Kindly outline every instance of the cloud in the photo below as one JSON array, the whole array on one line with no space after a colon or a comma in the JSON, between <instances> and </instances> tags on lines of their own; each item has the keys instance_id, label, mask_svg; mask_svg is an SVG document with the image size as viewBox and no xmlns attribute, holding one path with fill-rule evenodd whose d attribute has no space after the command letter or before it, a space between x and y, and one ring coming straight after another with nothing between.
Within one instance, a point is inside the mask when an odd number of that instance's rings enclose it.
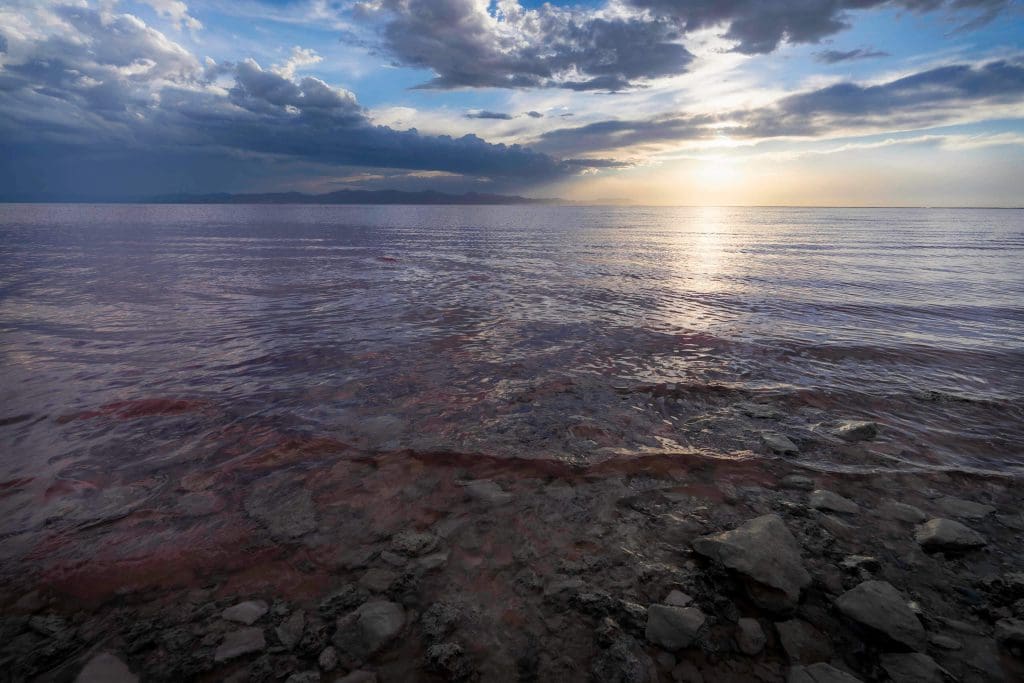
<instances>
[{"instance_id":1,"label":"cloud","mask_svg":"<svg viewBox=\"0 0 1024 683\"><path fill-rule=\"evenodd\" d=\"M272 70L279 75L289 79L294 78L296 71L304 67L320 63L324 59L314 50L296 46L292 48L290 56L283 64L272 67Z\"/></svg>"},{"instance_id":2,"label":"cloud","mask_svg":"<svg viewBox=\"0 0 1024 683\"><path fill-rule=\"evenodd\" d=\"M850 11L870 9L886 6L918 13L942 10L960 13L967 12L973 17L962 28L976 28L992 20L1012 5L1011 0L799 0L717 0L713 2L688 0L624 0L631 6L648 11L654 16L672 18L686 33L706 28L725 27L725 37L736 42L735 50L744 54L766 54L774 51L783 43L815 43L850 26Z\"/></svg>"},{"instance_id":3,"label":"cloud","mask_svg":"<svg viewBox=\"0 0 1024 683\"><path fill-rule=\"evenodd\" d=\"M815 57L817 61L827 64L834 64L848 61L877 58L890 56L889 52L863 48L845 51L827 50L815 53Z\"/></svg>"},{"instance_id":4,"label":"cloud","mask_svg":"<svg viewBox=\"0 0 1024 683\"><path fill-rule=\"evenodd\" d=\"M986 108L1024 103L1024 57L977 64L956 64L938 67L879 84L869 85L847 82L784 97L769 106L704 115L666 115L644 119L600 121L577 127L556 129L540 135L538 148L550 153L572 156L691 141L710 141L722 138L751 141L783 137L824 137L841 135L854 130L923 128L962 119L967 112L974 112L974 120L986 118Z\"/></svg>"},{"instance_id":5,"label":"cloud","mask_svg":"<svg viewBox=\"0 0 1024 683\"><path fill-rule=\"evenodd\" d=\"M535 111L534 111L530 111L526 112L526 116L537 119L545 117L543 116L545 115L539 112Z\"/></svg>"},{"instance_id":6,"label":"cloud","mask_svg":"<svg viewBox=\"0 0 1024 683\"><path fill-rule=\"evenodd\" d=\"M458 136L430 135L373 124L353 93L313 77L294 77L295 68L316 58L314 53L297 49L283 66L265 70L253 58L231 63L201 65L193 55L132 15L84 7L54 7L50 34L19 41L17 60L0 65L0 138L5 141L0 177L18 180L18 166L32 161L42 169L48 156L74 159L78 167L88 159L117 159L138 174L167 160L167 168L188 168L190 154L197 165L235 168L234 174L256 173L256 166L288 163L435 171L500 179L510 184L545 181L578 172L580 167L518 145L492 144L474 135Z\"/></svg>"},{"instance_id":7,"label":"cloud","mask_svg":"<svg viewBox=\"0 0 1024 683\"><path fill-rule=\"evenodd\" d=\"M139 0L143 3L150 6L161 16L170 19L177 29L187 28L194 31L204 28L202 23L189 14L189 9L185 2L178 0Z\"/></svg>"},{"instance_id":8,"label":"cloud","mask_svg":"<svg viewBox=\"0 0 1024 683\"><path fill-rule=\"evenodd\" d=\"M513 116L507 113L490 111L488 110L476 110L465 113L466 118L475 119L485 119L510 120L514 118Z\"/></svg>"},{"instance_id":9,"label":"cloud","mask_svg":"<svg viewBox=\"0 0 1024 683\"><path fill-rule=\"evenodd\" d=\"M577 90L619 91L642 84L649 79L680 74L694 58L680 43L682 34L671 20L642 16L621 16L584 9L571 9L545 4L535 9L526 9L515 0L498 1L492 14L488 0L383 0L376 4L363 3L361 16L381 21L381 48L401 65L432 70L437 75L419 87L434 89L469 87L494 87L511 88L556 87Z\"/></svg>"}]
</instances>

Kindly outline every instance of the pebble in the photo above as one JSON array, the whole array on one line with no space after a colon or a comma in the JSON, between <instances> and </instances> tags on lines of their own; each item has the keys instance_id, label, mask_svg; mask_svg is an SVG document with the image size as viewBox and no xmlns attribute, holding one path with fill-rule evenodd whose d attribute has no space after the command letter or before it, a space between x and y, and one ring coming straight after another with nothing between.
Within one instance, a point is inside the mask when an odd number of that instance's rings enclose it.
<instances>
[{"instance_id":1,"label":"pebble","mask_svg":"<svg viewBox=\"0 0 1024 683\"><path fill-rule=\"evenodd\" d=\"M818 489L811 493L809 502L810 506L816 509L849 514L854 514L860 512L860 507L854 502L840 495L828 490Z\"/></svg>"},{"instance_id":2,"label":"pebble","mask_svg":"<svg viewBox=\"0 0 1024 683\"><path fill-rule=\"evenodd\" d=\"M268 604L264 601L260 600L254 601L246 601L235 605L226 609L221 613L221 617L226 620L244 624L251 625L261 618L268 612L269 608Z\"/></svg>"},{"instance_id":3,"label":"pebble","mask_svg":"<svg viewBox=\"0 0 1024 683\"><path fill-rule=\"evenodd\" d=\"M222 643L217 649L214 656L215 662L220 662L265 649L266 645L263 630L257 627L251 627L228 633L224 637Z\"/></svg>"},{"instance_id":4,"label":"pebble","mask_svg":"<svg viewBox=\"0 0 1024 683\"><path fill-rule=\"evenodd\" d=\"M985 538L972 529L958 522L946 519L932 519L920 527L915 534L915 540L927 551L964 551L984 546L987 542Z\"/></svg>"},{"instance_id":5,"label":"pebble","mask_svg":"<svg viewBox=\"0 0 1024 683\"><path fill-rule=\"evenodd\" d=\"M835 603L840 612L852 620L877 632L900 644L913 650L923 650L926 643L926 633L917 616L900 593L889 582L879 581L866 581L840 596Z\"/></svg>"}]
</instances>

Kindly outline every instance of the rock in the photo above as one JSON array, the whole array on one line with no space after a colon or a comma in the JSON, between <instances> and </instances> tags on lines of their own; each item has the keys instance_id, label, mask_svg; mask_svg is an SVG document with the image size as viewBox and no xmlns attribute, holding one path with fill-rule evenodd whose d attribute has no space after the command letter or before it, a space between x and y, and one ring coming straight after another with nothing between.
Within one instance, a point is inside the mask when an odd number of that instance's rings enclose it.
<instances>
[{"instance_id":1,"label":"rock","mask_svg":"<svg viewBox=\"0 0 1024 683\"><path fill-rule=\"evenodd\" d=\"M780 642L790 662L794 664L810 664L829 661L832 656L832 646L827 636L810 624L801 620L795 619L775 624Z\"/></svg>"},{"instance_id":2,"label":"rock","mask_svg":"<svg viewBox=\"0 0 1024 683\"><path fill-rule=\"evenodd\" d=\"M878 514L887 519L891 519L916 524L924 522L927 518L924 512L914 506L894 501L888 501L878 508Z\"/></svg>"},{"instance_id":3,"label":"rock","mask_svg":"<svg viewBox=\"0 0 1024 683\"><path fill-rule=\"evenodd\" d=\"M434 644L426 652L426 669L439 674L447 681L468 681L474 678L475 672L471 662L460 645L453 642Z\"/></svg>"},{"instance_id":4,"label":"rock","mask_svg":"<svg viewBox=\"0 0 1024 683\"><path fill-rule=\"evenodd\" d=\"M882 667L894 683L943 683L945 676L944 670L929 656L919 653L907 653L903 654L882 654L880 660Z\"/></svg>"},{"instance_id":5,"label":"rock","mask_svg":"<svg viewBox=\"0 0 1024 683\"><path fill-rule=\"evenodd\" d=\"M693 603L693 598L690 596L678 590L673 589L664 600L663 604L676 607L687 607Z\"/></svg>"},{"instance_id":6,"label":"rock","mask_svg":"<svg viewBox=\"0 0 1024 683\"><path fill-rule=\"evenodd\" d=\"M706 621L706 617L699 609L690 607L685 608L654 604L648 607L645 634L647 640L668 650L673 651L689 647L699 634Z\"/></svg>"},{"instance_id":7,"label":"rock","mask_svg":"<svg viewBox=\"0 0 1024 683\"><path fill-rule=\"evenodd\" d=\"M766 446L773 452L781 454L794 454L799 452L798 448L787 436L774 432L762 432L761 437Z\"/></svg>"},{"instance_id":8,"label":"rock","mask_svg":"<svg viewBox=\"0 0 1024 683\"><path fill-rule=\"evenodd\" d=\"M391 549L396 553L410 557L418 557L434 550L438 546L438 541L437 537L429 533L422 533L410 531L403 531L393 537L391 541Z\"/></svg>"},{"instance_id":9,"label":"rock","mask_svg":"<svg viewBox=\"0 0 1024 683\"><path fill-rule=\"evenodd\" d=\"M426 555L418 559L419 566L428 571L441 568L447 563L450 555L448 551L441 551L427 555Z\"/></svg>"},{"instance_id":10,"label":"rock","mask_svg":"<svg viewBox=\"0 0 1024 683\"><path fill-rule=\"evenodd\" d=\"M744 414L750 417L761 419L776 419L782 417L782 413L770 405L750 402L746 402L737 404L737 408Z\"/></svg>"},{"instance_id":11,"label":"rock","mask_svg":"<svg viewBox=\"0 0 1024 683\"><path fill-rule=\"evenodd\" d=\"M857 421L852 420L842 422L831 432L836 436L848 442L854 442L874 439L877 435L878 431L878 427L876 423L869 421Z\"/></svg>"},{"instance_id":12,"label":"rock","mask_svg":"<svg viewBox=\"0 0 1024 683\"><path fill-rule=\"evenodd\" d=\"M951 637L939 634L929 636L929 642L936 647L944 650L955 651L962 649L963 645L961 642Z\"/></svg>"},{"instance_id":13,"label":"rock","mask_svg":"<svg viewBox=\"0 0 1024 683\"><path fill-rule=\"evenodd\" d=\"M409 558L405 556L389 550L386 550L381 552L379 556L381 560L390 565L396 567L402 567L408 564Z\"/></svg>"},{"instance_id":14,"label":"rock","mask_svg":"<svg viewBox=\"0 0 1024 683\"><path fill-rule=\"evenodd\" d=\"M226 620L249 625L253 624L268 612L269 608L268 604L264 601L260 600L254 601L246 601L235 605L226 609L221 613L221 617Z\"/></svg>"},{"instance_id":15,"label":"rock","mask_svg":"<svg viewBox=\"0 0 1024 683\"><path fill-rule=\"evenodd\" d=\"M333 646L327 646L320 654L318 658L318 664L321 669L328 672L333 671L339 665L339 659L337 651Z\"/></svg>"},{"instance_id":16,"label":"rock","mask_svg":"<svg viewBox=\"0 0 1024 683\"><path fill-rule=\"evenodd\" d=\"M689 661L685 661L680 662L673 669L671 673L673 681L680 683L705 683L705 679L695 664Z\"/></svg>"},{"instance_id":17,"label":"rock","mask_svg":"<svg viewBox=\"0 0 1024 683\"><path fill-rule=\"evenodd\" d=\"M28 626L31 631L48 638L55 637L67 628L67 623L63 617L52 615L36 615L29 618L28 622Z\"/></svg>"},{"instance_id":18,"label":"rock","mask_svg":"<svg viewBox=\"0 0 1024 683\"><path fill-rule=\"evenodd\" d=\"M862 683L858 678L824 663L819 663L808 666L796 666L791 668L786 678L787 683Z\"/></svg>"},{"instance_id":19,"label":"rock","mask_svg":"<svg viewBox=\"0 0 1024 683\"><path fill-rule=\"evenodd\" d=\"M946 519L932 519L920 527L915 534L916 541L927 551L964 551L984 546L987 542L985 538L972 529L958 522Z\"/></svg>"},{"instance_id":20,"label":"rock","mask_svg":"<svg viewBox=\"0 0 1024 683\"><path fill-rule=\"evenodd\" d=\"M947 496L934 501L938 508L945 514L954 517L971 520L981 520L997 510L992 506L958 498Z\"/></svg>"},{"instance_id":21,"label":"rock","mask_svg":"<svg viewBox=\"0 0 1024 683\"><path fill-rule=\"evenodd\" d=\"M760 624L756 619L748 618L742 618L738 620L736 638L737 644L741 652L749 656L754 656L761 652L766 644L766 636Z\"/></svg>"},{"instance_id":22,"label":"rock","mask_svg":"<svg viewBox=\"0 0 1024 683\"><path fill-rule=\"evenodd\" d=\"M338 619L334 643L338 650L358 659L363 659L380 650L400 633L405 623L405 612L398 603L377 600L366 602L353 612Z\"/></svg>"},{"instance_id":23,"label":"rock","mask_svg":"<svg viewBox=\"0 0 1024 683\"><path fill-rule=\"evenodd\" d=\"M1024 620L1015 618L1005 618L999 620L996 624L995 635L997 642L1005 648L1009 650L1019 658L1024 650Z\"/></svg>"},{"instance_id":24,"label":"rock","mask_svg":"<svg viewBox=\"0 0 1024 683\"><path fill-rule=\"evenodd\" d=\"M317 526L315 511L310 492L303 488L299 488L280 478L272 478L256 485L244 500L244 509L249 516L265 525L273 536L284 539L295 539L316 530Z\"/></svg>"},{"instance_id":25,"label":"rock","mask_svg":"<svg viewBox=\"0 0 1024 683\"><path fill-rule=\"evenodd\" d=\"M882 634L891 640L913 650L923 650L926 644L926 633L918 618L901 594L889 583L882 581L866 581L840 596L835 603L840 612L852 620L874 631Z\"/></svg>"},{"instance_id":26,"label":"rock","mask_svg":"<svg viewBox=\"0 0 1024 683\"><path fill-rule=\"evenodd\" d=\"M375 567L370 569L360 578L359 583L364 587L375 593L386 593L398 577L397 572L382 568Z\"/></svg>"},{"instance_id":27,"label":"rock","mask_svg":"<svg viewBox=\"0 0 1024 683\"><path fill-rule=\"evenodd\" d=\"M808 491L812 491L815 487L814 481L808 477L800 475L788 475L781 480L780 484L783 488L795 490Z\"/></svg>"},{"instance_id":28,"label":"rock","mask_svg":"<svg viewBox=\"0 0 1024 683\"><path fill-rule=\"evenodd\" d=\"M461 617L461 610L451 603L439 602L430 606L423 614L420 621L424 635L428 641L436 642L444 639L454 630Z\"/></svg>"},{"instance_id":29,"label":"rock","mask_svg":"<svg viewBox=\"0 0 1024 683\"><path fill-rule=\"evenodd\" d=\"M285 683L319 683L321 676L318 671L307 671L303 672L297 672L290 675L285 681Z\"/></svg>"},{"instance_id":30,"label":"rock","mask_svg":"<svg viewBox=\"0 0 1024 683\"><path fill-rule=\"evenodd\" d=\"M75 679L75 683L137 683L139 679L131 671L125 663L110 653L101 653L94 656L86 665Z\"/></svg>"},{"instance_id":31,"label":"rock","mask_svg":"<svg viewBox=\"0 0 1024 683\"><path fill-rule=\"evenodd\" d=\"M335 617L363 603L369 597L366 589L355 584L347 584L328 595L319 603L318 610L323 617L330 618Z\"/></svg>"},{"instance_id":32,"label":"rock","mask_svg":"<svg viewBox=\"0 0 1024 683\"><path fill-rule=\"evenodd\" d=\"M342 678L336 679L335 683L378 683L378 678L375 672L359 670L351 672Z\"/></svg>"},{"instance_id":33,"label":"rock","mask_svg":"<svg viewBox=\"0 0 1024 683\"><path fill-rule=\"evenodd\" d=\"M881 564L878 559L870 556L858 555L850 555L843 559L840 564L841 568L849 572L862 573L875 573L881 570Z\"/></svg>"},{"instance_id":34,"label":"rock","mask_svg":"<svg viewBox=\"0 0 1024 683\"><path fill-rule=\"evenodd\" d=\"M283 622L274 630L280 642L288 649L293 649L297 643L301 640L306 624L305 612L301 610L296 610Z\"/></svg>"},{"instance_id":35,"label":"rock","mask_svg":"<svg viewBox=\"0 0 1024 683\"><path fill-rule=\"evenodd\" d=\"M752 600L763 608L775 611L785 611L794 608L798 602L802 591L811 583L811 578L803 565L797 541L779 516L770 514L751 520L734 530L702 537L695 540L693 546L695 551L741 574L749 580L747 588Z\"/></svg>"},{"instance_id":36,"label":"rock","mask_svg":"<svg viewBox=\"0 0 1024 683\"><path fill-rule=\"evenodd\" d=\"M860 512L860 507L854 502L842 496L831 491L819 489L811 492L809 503L814 509L850 514L854 514Z\"/></svg>"},{"instance_id":37,"label":"rock","mask_svg":"<svg viewBox=\"0 0 1024 683\"><path fill-rule=\"evenodd\" d=\"M465 490L469 498L489 504L498 506L506 504L513 500L513 495L504 491L498 484L491 480L483 479L468 482L464 484Z\"/></svg>"},{"instance_id":38,"label":"rock","mask_svg":"<svg viewBox=\"0 0 1024 683\"><path fill-rule=\"evenodd\" d=\"M217 648L214 658L216 662L220 662L235 658L242 655L263 650L266 646L263 630L257 627L251 627L228 633L224 637L221 645Z\"/></svg>"},{"instance_id":39,"label":"rock","mask_svg":"<svg viewBox=\"0 0 1024 683\"><path fill-rule=\"evenodd\" d=\"M618 683L654 683L657 679L655 664L635 639L613 628L609 634L603 635L599 628L598 637L600 646L591 668L591 679L597 681L606 681Z\"/></svg>"}]
</instances>

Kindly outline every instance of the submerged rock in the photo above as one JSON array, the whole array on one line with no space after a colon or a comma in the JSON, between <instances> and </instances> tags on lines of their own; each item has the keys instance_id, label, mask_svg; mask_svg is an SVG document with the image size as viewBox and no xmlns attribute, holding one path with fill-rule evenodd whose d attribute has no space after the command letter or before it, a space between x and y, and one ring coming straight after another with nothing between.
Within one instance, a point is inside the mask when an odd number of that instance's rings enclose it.
<instances>
[{"instance_id":1,"label":"submerged rock","mask_svg":"<svg viewBox=\"0 0 1024 683\"><path fill-rule=\"evenodd\" d=\"M648 607L645 634L647 640L668 650L672 651L682 649L690 646L698 636L706 621L706 617L699 609L691 607L678 607L654 604Z\"/></svg>"},{"instance_id":2,"label":"submerged rock","mask_svg":"<svg viewBox=\"0 0 1024 683\"><path fill-rule=\"evenodd\" d=\"M809 501L810 506L816 509L849 514L854 514L860 511L860 507L854 502L840 495L828 490L819 489L812 492Z\"/></svg>"},{"instance_id":3,"label":"submerged rock","mask_svg":"<svg viewBox=\"0 0 1024 683\"><path fill-rule=\"evenodd\" d=\"M911 505L894 501L888 501L878 508L878 514L887 519L891 519L915 524L923 522L927 519L926 514L918 508Z\"/></svg>"},{"instance_id":4,"label":"submerged rock","mask_svg":"<svg viewBox=\"0 0 1024 683\"><path fill-rule=\"evenodd\" d=\"M132 673L128 666L114 655L105 652L96 655L90 660L75 679L75 683L137 683L139 679L136 675Z\"/></svg>"},{"instance_id":5,"label":"submerged rock","mask_svg":"<svg viewBox=\"0 0 1024 683\"><path fill-rule=\"evenodd\" d=\"M752 600L763 608L776 611L786 611L795 607L799 600L802 590L811 583L811 578L803 565L798 543L779 515L769 514L751 520L734 530L699 538L692 543L695 551L741 574L749 580L747 587Z\"/></svg>"},{"instance_id":6,"label":"submerged rock","mask_svg":"<svg viewBox=\"0 0 1024 683\"><path fill-rule=\"evenodd\" d=\"M465 490L469 498L483 502L492 505L503 505L513 501L513 495L503 490L496 482L486 479L469 481L464 484Z\"/></svg>"},{"instance_id":7,"label":"submerged rock","mask_svg":"<svg viewBox=\"0 0 1024 683\"><path fill-rule=\"evenodd\" d=\"M859 679L828 664L818 663L808 666L796 666L790 669L787 679L787 683L862 683Z\"/></svg>"},{"instance_id":8,"label":"submerged rock","mask_svg":"<svg viewBox=\"0 0 1024 683\"><path fill-rule=\"evenodd\" d=\"M950 496L947 496L934 501L938 508L945 514L954 517L971 520L980 520L995 512L996 508L990 505L983 504Z\"/></svg>"},{"instance_id":9,"label":"submerged rock","mask_svg":"<svg viewBox=\"0 0 1024 683\"><path fill-rule=\"evenodd\" d=\"M221 613L221 617L226 620L244 624L245 625L251 625L265 615L269 609L268 605L265 601L259 600L254 601L246 601L235 605L226 609Z\"/></svg>"},{"instance_id":10,"label":"submerged rock","mask_svg":"<svg viewBox=\"0 0 1024 683\"><path fill-rule=\"evenodd\" d=\"M840 596L835 603L840 612L852 620L868 628L885 636L890 640L913 650L923 650L926 645L926 633L917 616L910 608L901 594L889 582L879 581L866 581Z\"/></svg>"},{"instance_id":11,"label":"submerged rock","mask_svg":"<svg viewBox=\"0 0 1024 683\"><path fill-rule=\"evenodd\" d=\"M338 650L360 661L380 650L400 633L405 624L405 613L400 604L387 601L368 601L350 614L338 619L334 645Z\"/></svg>"},{"instance_id":12,"label":"submerged rock","mask_svg":"<svg viewBox=\"0 0 1024 683\"><path fill-rule=\"evenodd\" d=\"M249 516L265 525L273 536L285 539L297 538L316 530L317 526L315 508L309 491L278 478L256 484L244 501L244 509Z\"/></svg>"},{"instance_id":13,"label":"submerged rock","mask_svg":"<svg viewBox=\"0 0 1024 683\"><path fill-rule=\"evenodd\" d=\"M266 645L263 630L257 627L251 627L228 633L224 637L222 643L216 651L214 657L215 661L220 662L265 649Z\"/></svg>"},{"instance_id":14,"label":"submerged rock","mask_svg":"<svg viewBox=\"0 0 1024 683\"><path fill-rule=\"evenodd\" d=\"M915 534L916 541L927 551L963 551L981 547L987 544L986 539L974 530L958 522L946 519L932 519L920 527Z\"/></svg>"},{"instance_id":15,"label":"submerged rock","mask_svg":"<svg viewBox=\"0 0 1024 683\"><path fill-rule=\"evenodd\" d=\"M737 623L736 641L741 652L749 656L754 656L761 652L766 644L767 638L760 624L756 619L748 618L740 618Z\"/></svg>"},{"instance_id":16,"label":"submerged rock","mask_svg":"<svg viewBox=\"0 0 1024 683\"><path fill-rule=\"evenodd\" d=\"M799 449L794 442L784 435L774 432L762 432L761 437L766 446L772 451L779 454L794 454L799 452Z\"/></svg>"},{"instance_id":17,"label":"submerged rock","mask_svg":"<svg viewBox=\"0 0 1024 683\"><path fill-rule=\"evenodd\" d=\"M874 439L877 435L878 431L878 426L875 422L867 421L862 421L851 420L842 422L831 431L834 435L848 442L854 442Z\"/></svg>"},{"instance_id":18,"label":"submerged rock","mask_svg":"<svg viewBox=\"0 0 1024 683\"><path fill-rule=\"evenodd\" d=\"M812 491L815 487L814 481L810 478L802 475L789 475L781 479L780 484L783 488L804 491Z\"/></svg>"}]
</instances>

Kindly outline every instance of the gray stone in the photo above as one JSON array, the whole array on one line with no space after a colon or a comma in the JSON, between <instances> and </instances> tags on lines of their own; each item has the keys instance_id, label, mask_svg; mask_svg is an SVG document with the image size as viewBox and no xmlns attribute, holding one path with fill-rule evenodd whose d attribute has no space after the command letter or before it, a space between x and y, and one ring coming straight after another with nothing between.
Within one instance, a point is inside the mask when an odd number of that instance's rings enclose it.
<instances>
[{"instance_id":1,"label":"gray stone","mask_svg":"<svg viewBox=\"0 0 1024 683\"><path fill-rule=\"evenodd\" d=\"M426 668L430 671L440 674L446 681L466 681L472 679L474 674L472 664L461 645L454 642L447 642L433 645L428 648L426 654Z\"/></svg>"},{"instance_id":2,"label":"gray stone","mask_svg":"<svg viewBox=\"0 0 1024 683\"><path fill-rule=\"evenodd\" d=\"M737 408L744 414L750 417L761 419L777 419L782 417L782 413L771 405L749 402L737 404Z\"/></svg>"},{"instance_id":3,"label":"gray stone","mask_svg":"<svg viewBox=\"0 0 1024 683\"><path fill-rule=\"evenodd\" d=\"M920 653L908 653L904 654L882 654L880 660L882 667L894 683L942 683L945 679L945 671L930 657Z\"/></svg>"},{"instance_id":4,"label":"gray stone","mask_svg":"<svg viewBox=\"0 0 1024 683\"><path fill-rule=\"evenodd\" d=\"M804 491L812 491L815 487L814 481L808 477L800 475L788 475L781 480L780 484L783 488Z\"/></svg>"},{"instance_id":5,"label":"gray stone","mask_svg":"<svg viewBox=\"0 0 1024 683\"><path fill-rule=\"evenodd\" d=\"M749 656L754 656L761 652L766 644L767 639L760 624L756 619L748 618L742 618L738 620L737 627L736 641L741 652Z\"/></svg>"},{"instance_id":6,"label":"gray stone","mask_svg":"<svg viewBox=\"0 0 1024 683\"><path fill-rule=\"evenodd\" d=\"M263 630L257 627L251 627L232 632L226 634L221 644L217 649L214 657L215 661L220 662L265 649L266 645Z\"/></svg>"},{"instance_id":7,"label":"gray stone","mask_svg":"<svg viewBox=\"0 0 1024 683\"><path fill-rule=\"evenodd\" d=\"M375 567L370 569L360 578L359 583L363 586L371 591L378 593L386 593L398 577L397 572L382 568Z\"/></svg>"},{"instance_id":8,"label":"gray stone","mask_svg":"<svg viewBox=\"0 0 1024 683\"><path fill-rule=\"evenodd\" d=\"M799 452L798 448L787 436L774 432L762 432L761 437L766 446L772 451L779 454L794 454Z\"/></svg>"},{"instance_id":9,"label":"gray stone","mask_svg":"<svg viewBox=\"0 0 1024 683\"><path fill-rule=\"evenodd\" d=\"M924 522L927 518L924 512L914 506L894 501L888 501L878 508L878 514L884 518L910 523L916 524Z\"/></svg>"},{"instance_id":10,"label":"gray stone","mask_svg":"<svg viewBox=\"0 0 1024 683\"><path fill-rule=\"evenodd\" d=\"M876 558L870 556L858 555L851 555L844 558L840 563L840 567L851 572L863 572L874 573L880 571L881 567L880 561Z\"/></svg>"},{"instance_id":11,"label":"gray stone","mask_svg":"<svg viewBox=\"0 0 1024 683\"><path fill-rule=\"evenodd\" d=\"M901 594L889 583L882 581L866 581L840 596L835 603L840 612L852 620L872 630L882 634L893 641L914 650L924 650L926 643L926 633L918 618Z\"/></svg>"},{"instance_id":12,"label":"gray stone","mask_svg":"<svg viewBox=\"0 0 1024 683\"><path fill-rule=\"evenodd\" d=\"M419 566L426 570L432 570L441 568L447 563L450 555L448 551L442 551L426 555L418 559Z\"/></svg>"},{"instance_id":13,"label":"gray stone","mask_svg":"<svg viewBox=\"0 0 1024 683\"><path fill-rule=\"evenodd\" d=\"M971 520L981 520L997 510L992 506L958 498L947 496L935 501L936 506L945 514L954 517Z\"/></svg>"},{"instance_id":14,"label":"gray stone","mask_svg":"<svg viewBox=\"0 0 1024 683\"><path fill-rule=\"evenodd\" d=\"M832 656L832 646L827 636L810 624L801 620L795 619L775 624L780 642L790 662L794 664L810 664L829 661Z\"/></svg>"},{"instance_id":15,"label":"gray stone","mask_svg":"<svg viewBox=\"0 0 1024 683\"><path fill-rule=\"evenodd\" d=\"M361 670L357 670L351 672L343 677L336 680L335 683L378 683L378 678L375 672Z\"/></svg>"},{"instance_id":16,"label":"gray stone","mask_svg":"<svg viewBox=\"0 0 1024 683\"><path fill-rule=\"evenodd\" d=\"M673 589L666 597L663 601L663 604L678 607L687 607L693 603L693 598L680 590Z\"/></svg>"},{"instance_id":17,"label":"gray stone","mask_svg":"<svg viewBox=\"0 0 1024 683\"><path fill-rule=\"evenodd\" d=\"M999 620L996 624L995 635L997 642L1004 647L1011 650L1019 652L1024 650L1024 620L1015 618L1005 618Z\"/></svg>"},{"instance_id":18,"label":"gray stone","mask_svg":"<svg viewBox=\"0 0 1024 683\"><path fill-rule=\"evenodd\" d=\"M221 617L226 620L244 624L251 625L264 616L269 610L268 604L264 601L260 600L242 602L226 609L221 613Z\"/></svg>"},{"instance_id":19,"label":"gray stone","mask_svg":"<svg viewBox=\"0 0 1024 683\"><path fill-rule=\"evenodd\" d=\"M368 601L350 614L338 619L334 643L338 650L358 659L367 657L380 650L400 633L405 623L405 612L399 604L386 601Z\"/></svg>"},{"instance_id":20,"label":"gray stone","mask_svg":"<svg viewBox=\"0 0 1024 683\"><path fill-rule=\"evenodd\" d=\"M137 683L139 679L131 671L125 663L110 653L99 653L90 660L75 679L76 683Z\"/></svg>"},{"instance_id":21,"label":"gray stone","mask_svg":"<svg viewBox=\"0 0 1024 683\"><path fill-rule=\"evenodd\" d=\"M303 488L299 488L282 478L272 478L254 486L244 501L244 509L249 516L265 525L273 536L283 539L297 538L316 530L317 526L315 510L310 492Z\"/></svg>"},{"instance_id":22,"label":"gray stone","mask_svg":"<svg viewBox=\"0 0 1024 683\"><path fill-rule=\"evenodd\" d=\"M877 435L878 431L878 427L876 423L869 421L862 421L849 420L840 423L833 431L834 435L848 442L854 442L874 439Z\"/></svg>"},{"instance_id":23,"label":"gray stone","mask_svg":"<svg viewBox=\"0 0 1024 683\"><path fill-rule=\"evenodd\" d=\"M749 579L747 587L752 600L763 608L776 611L784 611L794 608L798 602L802 591L811 583L811 578L803 565L797 541L779 516L772 514L752 519L734 530L698 538L692 543L695 551L735 571Z\"/></svg>"},{"instance_id":24,"label":"gray stone","mask_svg":"<svg viewBox=\"0 0 1024 683\"><path fill-rule=\"evenodd\" d=\"M320 654L318 658L318 664L321 669L328 672L332 671L337 668L339 661L337 650L332 646L327 646Z\"/></svg>"},{"instance_id":25,"label":"gray stone","mask_svg":"<svg viewBox=\"0 0 1024 683\"><path fill-rule=\"evenodd\" d=\"M795 666L790 669L786 679L787 683L862 683L859 679L828 664L822 663L817 663L809 666Z\"/></svg>"},{"instance_id":26,"label":"gray stone","mask_svg":"<svg viewBox=\"0 0 1024 683\"><path fill-rule=\"evenodd\" d=\"M962 642L946 635L938 634L929 636L929 642L936 647L945 650L954 651L961 650L963 646Z\"/></svg>"},{"instance_id":27,"label":"gray stone","mask_svg":"<svg viewBox=\"0 0 1024 683\"><path fill-rule=\"evenodd\" d=\"M645 634L647 640L668 650L672 651L682 649L690 646L699 634L706 621L706 617L699 609L690 607L686 608L655 604L648 607Z\"/></svg>"},{"instance_id":28,"label":"gray stone","mask_svg":"<svg viewBox=\"0 0 1024 683\"><path fill-rule=\"evenodd\" d=\"M958 522L946 519L932 519L920 527L915 534L916 541L927 551L964 551L984 546L987 542L985 538L972 529Z\"/></svg>"},{"instance_id":29,"label":"gray stone","mask_svg":"<svg viewBox=\"0 0 1024 683\"><path fill-rule=\"evenodd\" d=\"M410 531L404 531L395 535L391 541L391 548L394 552L411 557L417 557L428 553L432 551L437 547L438 541L437 537L432 534Z\"/></svg>"},{"instance_id":30,"label":"gray stone","mask_svg":"<svg viewBox=\"0 0 1024 683\"><path fill-rule=\"evenodd\" d=\"M489 504L498 506L510 503L513 499L513 495L503 490L498 484L491 480L483 479L468 482L464 484L465 492L469 498Z\"/></svg>"},{"instance_id":31,"label":"gray stone","mask_svg":"<svg viewBox=\"0 0 1024 683\"><path fill-rule=\"evenodd\" d=\"M302 610L296 610L274 630L280 642L288 649L293 649L297 643L301 640L304 632L306 623L305 612Z\"/></svg>"},{"instance_id":32,"label":"gray stone","mask_svg":"<svg viewBox=\"0 0 1024 683\"><path fill-rule=\"evenodd\" d=\"M860 512L860 507L854 502L842 496L831 491L819 489L812 492L809 499L810 506L816 509L849 514L854 514Z\"/></svg>"}]
</instances>

